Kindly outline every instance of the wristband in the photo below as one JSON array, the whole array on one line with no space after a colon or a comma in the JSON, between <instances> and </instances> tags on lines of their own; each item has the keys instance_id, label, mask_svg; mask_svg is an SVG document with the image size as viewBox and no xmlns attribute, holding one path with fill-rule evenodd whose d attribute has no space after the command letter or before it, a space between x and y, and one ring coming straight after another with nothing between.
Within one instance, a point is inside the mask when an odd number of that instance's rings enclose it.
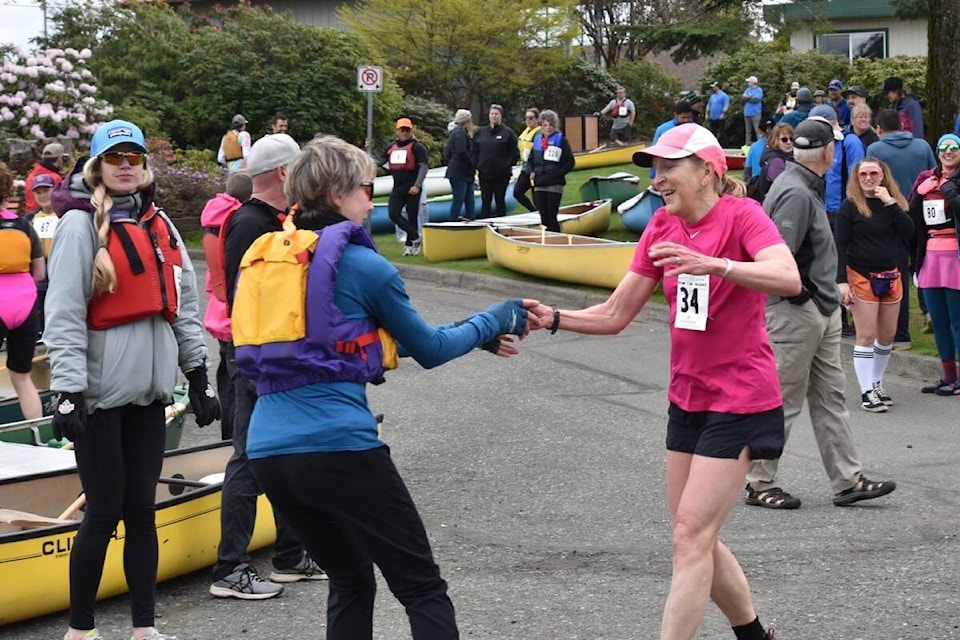
<instances>
[{"instance_id":1,"label":"wristband","mask_svg":"<svg viewBox=\"0 0 960 640\"><path fill-rule=\"evenodd\" d=\"M560 311L558 307L554 305L552 308L553 310L553 321L550 330L551 335L556 334L559 328L560 322Z\"/></svg>"},{"instance_id":2,"label":"wristband","mask_svg":"<svg viewBox=\"0 0 960 640\"><path fill-rule=\"evenodd\" d=\"M733 264L732 260L728 258L724 258L726 265L725 269L721 277L726 278L730 273L732 269Z\"/></svg>"}]
</instances>

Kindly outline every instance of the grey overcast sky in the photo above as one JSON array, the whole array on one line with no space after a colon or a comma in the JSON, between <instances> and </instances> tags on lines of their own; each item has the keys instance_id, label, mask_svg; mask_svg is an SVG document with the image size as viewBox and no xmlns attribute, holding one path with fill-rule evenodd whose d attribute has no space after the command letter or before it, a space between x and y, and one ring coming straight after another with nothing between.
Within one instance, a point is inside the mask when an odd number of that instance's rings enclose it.
<instances>
[{"instance_id":1,"label":"grey overcast sky","mask_svg":"<svg viewBox=\"0 0 960 640\"><path fill-rule=\"evenodd\" d=\"M0 42L12 42L23 47L30 47L29 39L41 34L43 29L43 13L38 5L29 3L25 0L15 0L15 2L0 0Z\"/></svg>"}]
</instances>

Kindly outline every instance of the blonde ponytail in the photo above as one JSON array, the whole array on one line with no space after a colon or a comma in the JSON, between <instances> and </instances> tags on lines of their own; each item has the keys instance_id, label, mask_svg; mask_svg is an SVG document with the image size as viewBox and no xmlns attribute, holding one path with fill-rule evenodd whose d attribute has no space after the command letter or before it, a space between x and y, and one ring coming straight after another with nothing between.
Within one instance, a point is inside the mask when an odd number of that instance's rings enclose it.
<instances>
[{"instance_id":1,"label":"blonde ponytail","mask_svg":"<svg viewBox=\"0 0 960 640\"><path fill-rule=\"evenodd\" d=\"M727 194L737 197L746 197L746 186L743 181L727 174L718 183L720 195Z\"/></svg>"},{"instance_id":2,"label":"blonde ponytail","mask_svg":"<svg viewBox=\"0 0 960 640\"><path fill-rule=\"evenodd\" d=\"M105 293L111 293L115 291L117 282L115 267L106 248L110 229L110 212L113 206L113 202L101 180L100 171L100 158L92 158L84 165L84 178L88 185L92 185L91 202L94 209L93 223L98 237L98 247L93 264L92 285L91 296L95 297Z\"/></svg>"}]
</instances>

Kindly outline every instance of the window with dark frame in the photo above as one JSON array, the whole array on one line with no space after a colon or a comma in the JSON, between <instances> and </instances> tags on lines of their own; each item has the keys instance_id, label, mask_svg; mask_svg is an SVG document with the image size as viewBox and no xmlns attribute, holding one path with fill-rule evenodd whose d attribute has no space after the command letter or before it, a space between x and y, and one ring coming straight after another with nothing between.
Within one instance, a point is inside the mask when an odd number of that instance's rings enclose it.
<instances>
[{"instance_id":1,"label":"window with dark frame","mask_svg":"<svg viewBox=\"0 0 960 640\"><path fill-rule=\"evenodd\" d=\"M863 57L874 59L887 58L887 33L884 29L876 31L861 31L829 33L816 36L816 49L822 53L832 54L852 60Z\"/></svg>"}]
</instances>

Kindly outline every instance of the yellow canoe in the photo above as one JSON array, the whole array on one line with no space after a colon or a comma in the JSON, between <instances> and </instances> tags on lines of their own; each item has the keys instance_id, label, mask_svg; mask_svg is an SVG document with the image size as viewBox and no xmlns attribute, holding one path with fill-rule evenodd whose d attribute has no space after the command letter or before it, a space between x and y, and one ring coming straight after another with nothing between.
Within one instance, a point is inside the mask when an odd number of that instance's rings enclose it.
<instances>
[{"instance_id":1,"label":"yellow canoe","mask_svg":"<svg viewBox=\"0 0 960 640\"><path fill-rule=\"evenodd\" d=\"M473 258L481 258L486 256L486 227L493 225L505 225L513 227L532 227L541 225L539 213L535 212L464 222L427 223L423 227L423 252L428 261L435 262ZM609 227L612 209L612 201L607 199L580 203L561 207L557 213L562 232L583 235L592 235L605 232Z\"/></svg>"},{"instance_id":2,"label":"yellow canoe","mask_svg":"<svg viewBox=\"0 0 960 640\"><path fill-rule=\"evenodd\" d=\"M81 492L72 451L0 442L0 468L9 468L6 462L14 458L22 464L25 456L34 456L30 474L0 479L0 583L8 586L0 591L0 626L63 610L69 607L69 559L71 547L79 526L79 519L57 520ZM156 524L159 544L158 581L163 581L213 565L216 561L220 532L220 511L223 471L233 451L230 441L211 445L166 452L157 494ZM121 521L108 549L98 600L127 592L122 561L126 528ZM264 495L258 499L256 524L250 546L251 550L266 546L275 540L275 528L271 509Z\"/></svg>"},{"instance_id":3,"label":"yellow canoe","mask_svg":"<svg viewBox=\"0 0 960 640\"><path fill-rule=\"evenodd\" d=\"M633 162L633 154L644 149L648 145L642 143L624 146L607 145L588 151L574 153L575 163L574 170L592 169Z\"/></svg>"},{"instance_id":4,"label":"yellow canoe","mask_svg":"<svg viewBox=\"0 0 960 640\"><path fill-rule=\"evenodd\" d=\"M636 250L637 242L622 242L576 235L502 226L486 228L486 247L488 261L521 273L564 282L614 289L626 273Z\"/></svg>"}]
</instances>

